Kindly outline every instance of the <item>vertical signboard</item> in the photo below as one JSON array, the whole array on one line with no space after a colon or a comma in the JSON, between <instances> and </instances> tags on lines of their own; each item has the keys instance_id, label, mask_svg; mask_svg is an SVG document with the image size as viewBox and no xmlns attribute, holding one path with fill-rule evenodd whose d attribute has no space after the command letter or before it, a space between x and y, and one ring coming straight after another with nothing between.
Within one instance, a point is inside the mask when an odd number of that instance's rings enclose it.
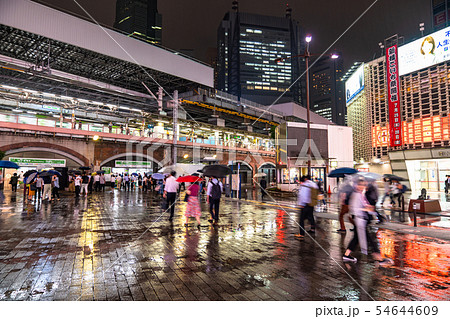
<instances>
[{"instance_id":1,"label":"vertical signboard","mask_svg":"<svg viewBox=\"0 0 450 319\"><path fill-rule=\"evenodd\" d=\"M402 145L402 135L400 103L400 88L399 84L398 61L398 49L396 44L392 46L387 48L386 51L387 83L388 95L389 119L390 145L392 147L396 147Z\"/></svg>"}]
</instances>

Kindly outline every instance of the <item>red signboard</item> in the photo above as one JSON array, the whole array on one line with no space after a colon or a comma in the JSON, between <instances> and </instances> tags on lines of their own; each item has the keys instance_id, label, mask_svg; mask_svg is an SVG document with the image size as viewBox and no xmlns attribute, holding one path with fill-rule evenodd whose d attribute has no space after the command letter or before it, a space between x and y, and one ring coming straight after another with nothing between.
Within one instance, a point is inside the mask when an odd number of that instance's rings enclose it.
<instances>
[{"instance_id":1,"label":"red signboard","mask_svg":"<svg viewBox=\"0 0 450 319\"><path fill-rule=\"evenodd\" d=\"M446 141L450 141L450 116L443 117L436 116L415 119L411 122L402 121L402 127L403 137L402 141L404 145L411 144L419 144L433 142ZM372 128L372 147L385 147L390 145L389 134L389 126L374 125Z\"/></svg>"},{"instance_id":2,"label":"red signboard","mask_svg":"<svg viewBox=\"0 0 450 319\"><path fill-rule=\"evenodd\" d=\"M389 124L390 130L389 135L390 139L390 147L396 147L402 145L402 134L400 104L400 91L398 69L398 55L397 44L386 49L387 80L388 95L389 117Z\"/></svg>"}]
</instances>

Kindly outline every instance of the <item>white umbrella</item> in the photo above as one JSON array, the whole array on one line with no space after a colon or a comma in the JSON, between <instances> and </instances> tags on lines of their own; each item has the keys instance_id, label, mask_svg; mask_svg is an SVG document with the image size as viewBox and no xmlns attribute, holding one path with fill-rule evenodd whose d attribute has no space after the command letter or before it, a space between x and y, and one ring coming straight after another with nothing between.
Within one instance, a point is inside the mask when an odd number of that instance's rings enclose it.
<instances>
[{"instance_id":1,"label":"white umbrella","mask_svg":"<svg viewBox=\"0 0 450 319\"><path fill-rule=\"evenodd\" d=\"M355 174L354 175L355 178L359 178L361 177L365 179L365 180L369 182L373 182L382 178L382 175L370 172L359 172Z\"/></svg>"},{"instance_id":2,"label":"white umbrella","mask_svg":"<svg viewBox=\"0 0 450 319\"><path fill-rule=\"evenodd\" d=\"M254 175L254 178L264 177L268 176L266 175L268 174L262 172L258 173Z\"/></svg>"},{"instance_id":3,"label":"white umbrella","mask_svg":"<svg viewBox=\"0 0 450 319\"><path fill-rule=\"evenodd\" d=\"M45 163L43 164L41 164L37 165L37 169L38 171L43 170L53 169L54 168L51 164Z\"/></svg>"}]
</instances>

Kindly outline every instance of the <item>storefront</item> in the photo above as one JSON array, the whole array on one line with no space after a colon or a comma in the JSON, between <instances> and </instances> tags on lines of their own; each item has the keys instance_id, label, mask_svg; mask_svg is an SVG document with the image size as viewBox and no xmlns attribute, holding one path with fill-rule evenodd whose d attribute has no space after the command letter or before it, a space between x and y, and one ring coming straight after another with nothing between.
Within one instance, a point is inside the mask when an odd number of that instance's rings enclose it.
<instances>
[{"instance_id":1,"label":"storefront","mask_svg":"<svg viewBox=\"0 0 450 319\"><path fill-rule=\"evenodd\" d=\"M450 149L441 148L439 149L432 149L410 150L398 151L389 153L393 174L400 176L407 180L402 183L407 185L415 195L419 193L423 187L429 192L444 192L446 175L450 175Z\"/></svg>"},{"instance_id":2,"label":"storefront","mask_svg":"<svg viewBox=\"0 0 450 319\"><path fill-rule=\"evenodd\" d=\"M149 161L132 161L118 160L114 160L114 167L102 166L101 170L109 171L113 174L130 174L134 173L143 175L148 174L153 174L154 170L154 163Z\"/></svg>"},{"instance_id":3,"label":"storefront","mask_svg":"<svg viewBox=\"0 0 450 319\"><path fill-rule=\"evenodd\" d=\"M420 190L424 188L431 192L443 192L445 189L445 183L446 175L450 175L450 158L448 159L424 160L409 160L405 161L406 163L408 174L410 181L411 187L415 192Z\"/></svg>"},{"instance_id":4,"label":"storefront","mask_svg":"<svg viewBox=\"0 0 450 319\"><path fill-rule=\"evenodd\" d=\"M58 169L62 172L68 170L64 167L66 167L66 159L57 159L35 158L8 157L8 160L15 163L19 165L19 169L4 169L3 173L5 178L4 189L11 189L9 182L15 172L19 177L19 184L21 184L23 178L23 174L29 170L37 170L44 167Z\"/></svg>"}]
</instances>

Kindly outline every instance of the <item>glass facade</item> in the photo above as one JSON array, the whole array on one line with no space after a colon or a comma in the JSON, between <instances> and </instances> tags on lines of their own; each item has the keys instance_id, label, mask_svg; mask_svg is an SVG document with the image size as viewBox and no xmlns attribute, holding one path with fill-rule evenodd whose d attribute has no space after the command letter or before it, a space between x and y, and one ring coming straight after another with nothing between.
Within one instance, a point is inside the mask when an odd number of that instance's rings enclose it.
<instances>
[{"instance_id":1,"label":"glass facade","mask_svg":"<svg viewBox=\"0 0 450 319\"><path fill-rule=\"evenodd\" d=\"M435 159L433 160L407 160L406 164L410 181L411 188L413 192L419 192L423 188L430 192L441 192L445 190L445 179L446 175L450 175L450 159Z\"/></svg>"},{"instance_id":2,"label":"glass facade","mask_svg":"<svg viewBox=\"0 0 450 319\"><path fill-rule=\"evenodd\" d=\"M240 36L241 85L244 91L275 91L284 92L290 85L292 81L291 70L291 62L288 60L278 63L275 62L275 58L286 57L290 56L290 49L289 34L274 30L259 28L246 27L241 31Z\"/></svg>"}]
</instances>

